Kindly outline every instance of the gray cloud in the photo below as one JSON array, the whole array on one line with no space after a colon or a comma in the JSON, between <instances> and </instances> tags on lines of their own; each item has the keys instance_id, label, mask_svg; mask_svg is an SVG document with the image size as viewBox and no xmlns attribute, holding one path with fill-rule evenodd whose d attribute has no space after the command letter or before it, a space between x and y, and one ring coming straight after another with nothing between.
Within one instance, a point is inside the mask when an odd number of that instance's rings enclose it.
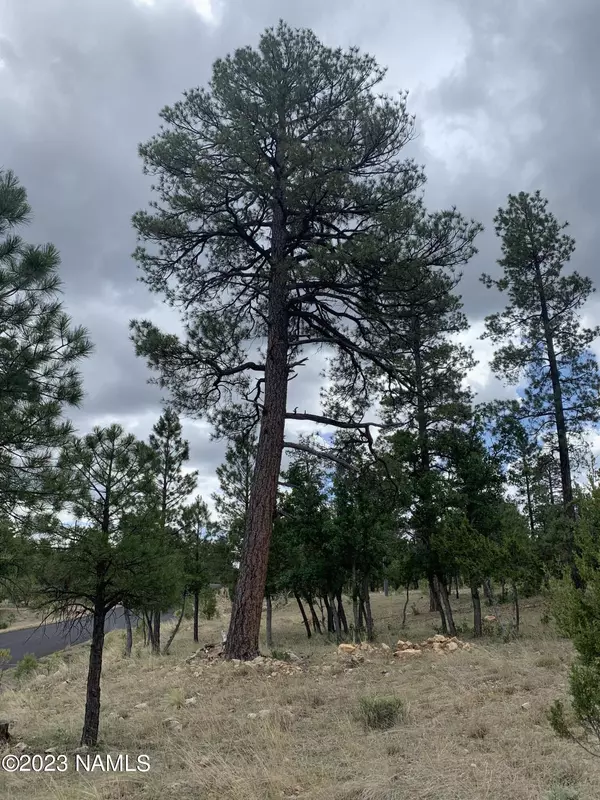
<instances>
[{"instance_id":1,"label":"gray cloud","mask_svg":"<svg viewBox=\"0 0 600 800\"><path fill-rule=\"evenodd\" d=\"M550 206L560 220L568 220L578 246L572 265L595 280L600 276L596 255L595 236L599 202L596 189L600 175L600 139L597 135L600 109L597 98L596 79L600 63L595 34L600 24L600 6L592 0L575 0L567 5L556 0L519 1L508 6L498 0L483 4L454 0L469 28L471 43L461 66L439 83L422 102L427 127L436 152L446 150L444 195L486 224L487 230L480 240L481 255L468 267L462 291L469 313L486 313L499 303L493 293L483 292L473 279L482 269L491 270L500 249L493 233L492 218L498 205L503 205L509 192L540 190L549 198Z\"/></svg>"},{"instance_id":2,"label":"gray cloud","mask_svg":"<svg viewBox=\"0 0 600 800\"><path fill-rule=\"evenodd\" d=\"M508 193L541 187L558 217L569 220L578 245L574 266L597 279L594 237L600 202L596 197L600 168L599 107L595 84L600 62L594 36L600 25L600 6L593 0L514 0L509 9L499 0L475 3L466 0L380 1L366 9L362 2L308 0L302 3L267 0L226 0L215 6L219 23L211 26L193 9L193 0L156 0L154 6L132 0L27 0L0 0L0 165L14 169L29 192L35 219L26 235L33 241L53 241L62 253L66 303L76 322L89 325L97 351L84 367L87 401L75 420L82 431L99 420L120 419L145 435L160 412L160 391L144 382L148 374L143 361L136 359L126 331L129 318L149 314L172 325L168 312L136 281L136 269L130 255L136 242L130 224L131 215L150 198L136 146L158 130L160 108L175 101L186 88L207 83L213 61L236 47L256 43L260 32L283 16L291 25L309 26L331 46L357 44L388 65L387 90L411 89L410 110L417 112L420 136L407 153L426 164L429 180L426 199L433 208L453 205L487 225L478 256L466 269L461 289L468 312L475 322L499 305L499 298L479 284L479 273L492 270L499 251L491 220ZM185 430L192 441L192 464L203 471L203 495L214 489L214 468L223 456L223 444L210 442L207 429L189 422ZM292 405L311 407L318 397L320 364L314 364L291 385ZM498 391L481 366L472 380L485 397ZM485 347L476 345L485 360Z\"/></svg>"}]
</instances>

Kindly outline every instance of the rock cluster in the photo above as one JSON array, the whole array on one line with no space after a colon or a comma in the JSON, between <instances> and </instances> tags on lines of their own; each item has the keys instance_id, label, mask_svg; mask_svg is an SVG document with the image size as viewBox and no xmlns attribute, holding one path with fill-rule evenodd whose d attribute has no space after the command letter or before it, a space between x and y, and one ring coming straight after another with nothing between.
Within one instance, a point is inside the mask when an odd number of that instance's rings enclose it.
<instances>
[{"instance_id":1,"label":"rock cluster","mask_svg":"<svg viewBox=\"0 0 600 800\"><path fill-rule=\"evenodd\" d=\"M423 652L428 650L438 655L442 655L460 650L471 650L471 645L460 640L456 637L450 637L438 634L418 643L413 643L409 641L398 640L395 649L394 656L399 657L411 656L415 655L420 656Z\"/></svg>"},{"instance_id":2,"label":"rock cluster","mask_svg":"<svg viewBox=\"0 0 600 800\"><path fill-rule=\"evenodd\" d=\"M439 634L417 644L410 641L399 640L396 644L393 653L394 657L402 657L421 656L424 651L431 651L438 655L450 653L460 649L471 650L471 645L460 640L456 637L449 637ZM355 645L347 643L338 645L338 653L353 657L357 657L364 653L376 653L385 654L390 652L391 648L385 643L378 646L366 643Z\"/></svg>"},{"instance_id":3,"label":"rock cluster","mask_svg":"<svg viewBox=\"0 0 600 800\"><path fill-rule=\"evenodd\" d=\"M259 655L254 660L244 661L233 659L226 661L222 661L222 647L214 645L205 645L186 659L187 665L201 660L207 665L218 663L231 665L236 669L243 665L265 672L271 677L275 677L281 674L289 675L304 671L300 658L293 653L287 653L287 660L281 660Z\"/></svg>"},{"instance_id":4,"label":"rock cluster","mask_svg":"<svg viewBox=\"0 0 600 800\"><path fill-rule=\"evenodd\" d=\"M263 656L259 656L252 660L243 662L232 658L231 662L235 668L243 664L252 668L256 668L262 672L266 672L271 677L275 677L280 674L289 675L305 671L299 664L300 659L292 654L290 654L290 661L285 661Z\"/></svg>"}]
</instances>

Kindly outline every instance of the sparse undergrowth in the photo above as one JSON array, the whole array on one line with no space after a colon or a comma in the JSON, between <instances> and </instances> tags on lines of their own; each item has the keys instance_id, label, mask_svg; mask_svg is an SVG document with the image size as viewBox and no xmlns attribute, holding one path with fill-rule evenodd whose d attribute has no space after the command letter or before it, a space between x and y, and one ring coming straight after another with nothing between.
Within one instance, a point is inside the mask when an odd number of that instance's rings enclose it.
<instances>
[{"instance_id":1,"label":"sparse undergrowth","mask_svg":"<svg viewBox=\"0 0 600 800\"><path fill-rule=\"evenodd\" d=\"M523 611L521 640L505 643L497 637L476 642L472 648L441 657L432 652L415 659L401 659L380 647L358 660L338 653L336 643L316 636L308 641L293 603L275 610L273 652L262 646L265 658L252 665L237 665L201 656L192 641L190 623L179 632L169 657L153 657L136 641L139 657L124 658L122 631L108 636L103 685L100 753L149 754L151 773L89 773L0 775L0 796L9 800L141 800L278 800L295 797L301 800L535 800L596 800L600 795L600 764L577 747L556 737L546 718L554 698L566 695L571 646L548 626L540 625L541 603L529 599ZM14 742L24 741L31 752L72 753L77 748L84 699L87 647L73 648L68 656L43 659L35 673L16 682L14 671L6 674L2 716L11 720ZM399 638L421 641L432 635L437 616L428 612L428 598L414 591L410 598L420 609L403 632L400 627L403 596L373 596L374 611L383 632L377 643L393 646ZM201 642L218 644L227 609L221 599L221 618L202 623ZM468 622L469 597L456 603L458 622Z\"/></svg>"},{"instance_id":2,"label":"sparse undergrowth","mask_svg":"<svg viewBox=\"0 0 600 800\"><path fill-rule=\"evenodd\" d=\"M386 697L378 696L370 697L360 697L357 711L355 713L356 719L361 722L363 726L366 730L377 729L385 730L393 727L398 721L402 721L405 715L405 711L404 704L401 698L394 696Z\"/></svg>"}]
</instances>

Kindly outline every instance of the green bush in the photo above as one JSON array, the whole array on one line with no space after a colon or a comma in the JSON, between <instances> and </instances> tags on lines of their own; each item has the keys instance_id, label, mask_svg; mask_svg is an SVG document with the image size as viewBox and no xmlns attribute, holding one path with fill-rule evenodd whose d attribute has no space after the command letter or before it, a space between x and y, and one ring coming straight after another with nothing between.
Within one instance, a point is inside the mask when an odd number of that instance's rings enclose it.
<instances>
[{"instance_id":1,"label":"green bush","mask_svg":"<svg viewBox=\"0 0 600 800\"><path fill-rule=\"evenodd\" d=\"M286 651L276 650L278 649L271 649L271 657L276 660L290 662L291 658L290 654Z\"/></svg>"},{"instance_id":2,"label":"green bush","mask_svg":"<svg viewBox=\"0 0 600 800\"><path fill-rule=\"evenodd\" d=\"M557 786L550 789L546 797L546 800L581 800L579 792L575 789L571 787L565 787Z\"/></svg>"},{"instance_id":3,"label":"green bush","mask_svg":"<svg viewBox=\"0 0 600 800\"><path fill-rule=\"evenodd\" d=\"M10 663L11 657L11 653L10 649L4 648L6 649L0 649L0 666L4 664ZM0 670L0 683L2 679L3 671Z\"/></svg>"},{"instance_id":4,"label":"green bush","mask_svg":"<svg viewBox=\"0 0 600 800\"><path fill-rule=\"evenodd\" d=\"M365 730L376 729L382 730L392 728L396 722L405 720L405 707L402 699L394 696L374 696L360 698L358 708L355 714L357 721L361 722Z\"/></svg>"},{"instance_id":5,"label":"green bush","mask_svg":"<svg viewBox=\"0 0 600 800\"><path fill-rule=\"evenodd\" d=\"M3 611L4 612L0 612L0 630L4 630L10 627L14 623L16 619L16 615L12 612L8 613Z\"/></svg>"},{"instance_id":6,"label":"green bush","mask_svg":"<svg viewBox=\"0 0 600 800\"><path fill-rule=\"evenodd\" d=\"M553 584L552 601L552 612L560 633L569 637L573 642L577 655L569 676L569 689L571 697L570 709L566 709L561 699L555 702L549 712L550 723L558 735L576 742L590 752L600 756L600 572L598 568L600 561L600 490L596 489L580 500L581 517L575 532L575 541L580 552L575 562L584 588L576 588L569 575Z\"/></svg>"},{"instance_id":7,"label":"green bush","mask_svg":"<svg viewBox=\"0 0 600 800\"><path fill-rule=\"evenodd\" d=\"M15 677L19 680L30 676L35 673L38 667L38 661L34 654L25 654L21 660L17 664L14 671Z\"/></svg>"},{"instance_id":8,"label":"green bush","mask_svg":"<svg viewBox=\"0 0 600 800\"><path fill-rule=\"evenodd\" d=\"M50 675L58 671L64 663L64 661L61 653L57 652L50 655L42 662L45 668L48 675Z\"/></svg>"}]
</instances>

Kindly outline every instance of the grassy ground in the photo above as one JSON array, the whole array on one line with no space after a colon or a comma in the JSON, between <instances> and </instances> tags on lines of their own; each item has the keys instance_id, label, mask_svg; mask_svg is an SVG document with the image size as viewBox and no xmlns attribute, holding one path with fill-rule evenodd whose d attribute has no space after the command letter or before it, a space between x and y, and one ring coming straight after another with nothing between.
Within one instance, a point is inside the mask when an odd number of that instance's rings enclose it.
<instances>
[{"instance_id":1,"label":"grassy ground","mask_svg":"<svg viewBox=\"0 0 600 800\"><path fill-rule=\"evenodd\" d=\"M42 622L42 614L38 611L32 610L24 606L17 607L3 604L0 604L0 633L27 628L36 627Z\"/></svg>"},{"instance_id":2,"label":"grassy ground","mask_svg":"<svg viewBox=\"0 0 600 800\"><path fill-rule=\"evenodd\" d=\"M544 611L541 601L526 600L523 609L522 639L508 644L492 637L470 650L439 656L430 653L402 662L386 653L370 654L359 665L336 653L336 646L316 636L308 642L295 604L274 610L275 648L297 653L302 669L289 672L263 667L185 659L195 651L189 625L178 634L171 657L152 658L137 640L131 661L122 657L123 633L108 636L102 694L101 753L148 754L151 766L149 773L75 772L73 754L67 774L0 774L0 797L10 800L160 800L271 800L294 797L315 800L597 800L600 796L600 765L575 745L557 739L547 724L546 709L555 698L564 696L572 647L539 621ZM78 744L85 696L86 648L73 648L66 657L52 656L48 666L16 686L12 676L0 699L3 717L13 720L13 735L38 754L53 746L57 753L72 753ZM413 592L407 630L400 630L402 596L372 598L379 641L393 645L398 638L418 641L432 634L438 617L428 613L428 598ZM362 697L394 696L402 700L403 710L392 728L367 731L356 716ZM227 618L223 607L221 618L203 625L202 641L218 643ZM468 598L456 602L458 623L470 620Z\"/></svg>"}]
</instances>

